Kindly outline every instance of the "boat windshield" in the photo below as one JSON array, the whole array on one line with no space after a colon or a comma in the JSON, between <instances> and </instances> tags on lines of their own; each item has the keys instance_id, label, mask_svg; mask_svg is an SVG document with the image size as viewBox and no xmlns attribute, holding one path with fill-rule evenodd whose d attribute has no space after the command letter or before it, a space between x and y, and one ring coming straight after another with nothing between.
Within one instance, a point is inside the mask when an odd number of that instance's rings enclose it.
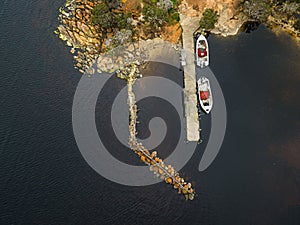
<instances>
[{"instance_id":1,"label":"boat windshield","mask_svg":"<svg viewBox=\"0 0 300 225\"><path fill-rule=\"evenodd\" d=\"M200 45L204 45L202 46L206 47L206 42L203 40L201 40L199 41Z\"/></svg>"}]
</instances>

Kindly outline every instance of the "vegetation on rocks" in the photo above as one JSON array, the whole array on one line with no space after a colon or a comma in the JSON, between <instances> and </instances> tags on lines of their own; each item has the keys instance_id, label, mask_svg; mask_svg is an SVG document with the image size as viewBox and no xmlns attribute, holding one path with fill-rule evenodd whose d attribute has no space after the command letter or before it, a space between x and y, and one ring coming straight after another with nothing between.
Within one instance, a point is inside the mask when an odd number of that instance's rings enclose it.
<instances>
[{"instance_id":1,"label":"vegetation on rocks","mask_svg":"<svg viewBox=\"0 0 300 225\"><path fill-rule=\"evenodd\" d=\"M300 0L241 0L242 11L246 17L250 20L258 22L267 24L271 27L277 26L281 26L285 30L296 37L300 37L299 29L300 5Z\"/></svg>"},{"instance_id":2,"label":"vegetation on rocks","mask_svg":"<svg viewBox=\"0 0 300 225\"><path fill-rule=\"evenodd\" d=\"M215 25L218 21L219 16L217 12L212 9L209 8L204 11L201 19L199 24L201 29L209 31L210 30L214 29Z\"/></svg>"},{"instance_id":3,"label":"vegetation on rocks","mask_svg":"<svg viewBox=\"0 0 300 225\"><path fill-rule=\"evenodd\" d=\"M58 20L60 24L55 32L67 45L71 47L71 53L74 54L75 66L82 73L89 70L92 74L92 66L101 53L105 53L120 46L127 46L136 41L152 39L157 37L167 39L169 35L164 35L166 31L172 30L172 26L177 27L177 30L180 30L180 25L178 29L179 13L178 15L177 0L146 0L142 1L126 0L67 0L66 4L60 8L60 12ZM177 42L177 38L171 40Z\"/></svg>"},{"instance_id":4,"label":"vegetation on rocks","mask_svg":"<svg viewBox=\"0 0 300 225\"><path fill-rule=\"evenodd\" d=\"M146 22L148 22L155 28L160 27L168 23L170 24L174 24L178 22L179 20L179 14L177 11L177 1L173 0L174 1L168 0L158 0L160 1L153 0L155 1L148 2L146 3L144 8L143 9L143 14Z\"/></svg>"},{"instance_id":5,"label":"vegetation on rocks","mask_svg":"<svg viewBox=\"0 0 300 225\"><path fill-rule=\"evenodd\" d=\"M251 20L253 20L261 22L266 22L268 17L271 13L271 6L269 2L269 0L247 0L249 1L245 1L243 5L243 11L246 16Z\"/></svg>"},{"instance_id":6,"label":"vegetation on rocks","mask_svg":"<svg viewBox=\"0 0 300 225\"><path fill-rule=\"evenodd\" d=\"M97 32L101 33L101 44L105 42L106 48L108 44L113 44L109 47L116 47L127 42L132 41L132 31L133 27L131 23L132 19L132 15L121 10L121 2L117 0L112 1L104 1L98 2L95 6L92 11L91 20L92 25L94 25L97 31ZM118 33L117 38L104 42L104 41L108 39L108 35L112 37L116 36ZM119 35L123 33L125 35ZM102 51L105 49L101 49Z\"/></svg>"},{"instance_id":7,"label":"vegetation on rocks","mask_svg":"<svg viewBox=\"0 0 300 225\"><path fill-rule=\"evenodd\" d=\"M124 44L124 42L139 39L141 35L147 37L146 39L155 37L161 31L161 27L171 24L176 24L179 20L179 15L177 11L177 0L155 0L141 1L141 4L137 8L132 10L129 12L125 10L126 1L122 1L116 0L112 1L106 0L98 1L92 12L91 22L102 35L104 39L108 39L108 32L110 36L114 36L118 33L122 32L126 34L122 40L116 42L116 37L113 42L108 42L115 44L110 47L115 47L119 44ZM123 39L127 37L127 40ZM127 34L132 34L131 36Z\"/></svg>"},{"instance_id":8,"label":"vegetation on rocks","mask_svg":"<svg viewBox=\"0 0 300 225\"><path fill-rule=\"evenodd\" d=\"M180 40L182 30L179 22L179 7L182 12L189 9L184 3L179 6L177 0L66 0L66 5L60 8L59 21L59 25L56 33L68 46L72 47L71 51L74 55L75 65L82 73L90 69L93 64L100 54L105 53L119 46L123 46L136 41L158 38L176 43ZM235 21L253 21L266 24L272 27L280 27L294 36L300 38L300 0L240 0L240 7L231 8L223 4L219 3L211 6L203 12L203 16L200 22L200 28L209 31L214 29L216 24L221 34L229 31L230 29L238 31L238 27Z\"/></svg>"},{"instance_id":9,"label":"vegetation on rocks","mask_svg":"<svg viewBox=\"0 0 300 225\"><path fill-rule=\"evenodd\" d=\"M300 38L300 30L299 28L300 24L299 20L300 16L300 0L292 1L280 1L278 0L273 3L272 8L271 17L276 21L281 24L284 28L286 30L291 34L299 38Z\"/></svg>"},{"instance_id":10,"label":"vegetation on rocks","mask_svg":"<svg viewBox=\"0 0 300 225\"><path fill-rule=\"evenodd\" d=\"M94 25L99 26L97 27L101 30L114 29L112 30L128 29L132 29L129 19L133 17L128 13L123 12L119 12L112 10L115 8L109 8L109 4L102 2L93 7L91 20L93 24Z\"/></svg>"}]
</instances>

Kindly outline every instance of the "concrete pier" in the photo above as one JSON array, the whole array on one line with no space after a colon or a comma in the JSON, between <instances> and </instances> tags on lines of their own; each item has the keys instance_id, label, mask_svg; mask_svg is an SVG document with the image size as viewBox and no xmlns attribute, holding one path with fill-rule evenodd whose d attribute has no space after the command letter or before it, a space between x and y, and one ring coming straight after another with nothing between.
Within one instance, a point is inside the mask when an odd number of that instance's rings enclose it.
<instances>
[{"instance_id":1,"label":"concrete pier","mask_svg":"<svg viewBox=\"0 0 300 225\"><path fill-rule=\"evenodd\" d=\"M185 85L184 94L184 102L186 122L187 134L187 141L200 141L200 129L197 105L196 84L195 58L194 53L194 39L193 34L195 30L199 27L199 17L187 17L183 15L180 15L180 19L183 32L182 36L183 42L183 48L186 52L186 64L184 67L184 87Z\"/></svg>"}]
</instances>

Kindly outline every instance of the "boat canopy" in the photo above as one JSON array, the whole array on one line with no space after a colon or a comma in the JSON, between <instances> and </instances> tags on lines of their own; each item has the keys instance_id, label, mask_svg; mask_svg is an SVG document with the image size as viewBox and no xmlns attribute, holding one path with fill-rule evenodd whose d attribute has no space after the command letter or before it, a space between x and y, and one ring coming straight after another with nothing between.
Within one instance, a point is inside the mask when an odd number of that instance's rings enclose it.
<instances>
[{"instance_id":1,"label":"boat canopy","mask_svg":"<svg viewBox=\"0 0 300 225\"><path fill-rule=\"evenodd\" d=\"M198 57L206 57L207 56L207 52L206 48L198 48Z\"/></svg>"},{"instance_id":2,"label":"boat canopy","mask_svg":"<svg viewBox=\"0 0 300 225\"><path fill-rule=\"evenodd\" d=\"M209 91L200 91L200 99L203 100L207 100L209 97Z\"/></svg>"}]
</instances>

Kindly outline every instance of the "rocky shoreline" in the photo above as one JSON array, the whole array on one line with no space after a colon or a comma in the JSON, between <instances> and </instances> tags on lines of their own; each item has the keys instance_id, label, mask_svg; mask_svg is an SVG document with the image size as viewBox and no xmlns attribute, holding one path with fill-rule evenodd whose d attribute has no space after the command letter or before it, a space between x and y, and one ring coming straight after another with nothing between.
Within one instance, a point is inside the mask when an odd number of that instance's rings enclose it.
<instances>
[{"instance_id":1,"label":"rocky shoreline","mask_svg":"<svg viewBox=\"0 0 300 225\"><path fill-rule=\"evenodd\" d=\"M134 35L131 41L125 43L120 46L116 47L110 45L115 35L112 31L103 38L103 35L91 21L92 13L93 8L100 2L87 0L67 0L66 4L60 8L60 12L58 20L60 24L55 32L66 44L71 47L70 51L74 56L74 67L79 70L82 74L86 73L90 76L96 72L107 72L111 73L124 66L133 62L137 62L141 63L147 59L146 53L151 47L151 40L157 40L170 41L174 44L180 45L181 41L182 29L179 23L172 25L168 25L161 27L154 31L150 30L151 26L144 20L144 16L131 8L130 12L133 16L130 23L134 26ZM197 1L191 0L181 0L178 9L179 13L186 18L191 18L190 23L198 23L201 17L203 12L206 8L211 8L218 12L219 19L211 33L223 36L230 36L238 34L243 24L249 20L242 12L241 7L236 0ZM266 25L275 30L282 30L290 34L300 42L300 33L288 22L269 16ZM129 30L118 33L122 38ZM196 17L199 18L198 20L192 19ZM191 24L192 27L198 24ZM122 4L127 1L124 0Z\"/></svg>"},{"instance_id":2,"label":"rocky shoreline","mask_svg":"<svg viewBox=\"0 0 300 225\"><path fill-rule=\"evenodd\" d=\"M280 32L287 33L292 36L299 46L300 44L300 31L298 31L288 22L286 23L279 19L274 18L273 16L269 16L268 19L267 26L276 33L282 33Z\"/></svg>"},{"instance_id":3,"label":"rocky shoreline","mask_svg":"<svg viewBox=\"0 0 300 225\"><path fill-rule=\"evenodd\" d=\"M145 51L150 49L153 44L150 40L158 40L171 41L171 44L180 45L181 41L182 28L179 23L174 25L168 25L151 34L151 32L146 33L143 28L139 34L141 37L137 38L131 42L116 48L106 48L108 43L101 43L100 39L101 35L91 23L92 10L96 3L86 0L67 0L66 4L60 8L59 21L60 24L55 32L61 40L71 47L70 53L74 54L74 67L84 74L92 75L96 71L100 73L103 72L113 72L125 65L134 62L142 62L146 60ZM218 5L219 9L223 9L220 18L220 22L212 32L218 34L225 36L238 34L237 33L243 23L238 20L231 26L227 26L224 22L230 15L226 7ZM200 14L201 10L196 11L183 0L178 8L179 8L180 13L189 16L193 16L198 15L200 20ZM136 15L134 23L144 22L142 16ZM109 33L106 42L109 42L111 36ZM104 50L100 47L104 45ZM147 42L149 46L145 46ZM96 64L97 66L92 66Z\"/></svg>"},{"instance_id":4,"label":"rocky shoreline","mask_svg":"<svg viewBox=\"0 0 300 225\"><path fill-rule=\"evenodd\" d=\"M60 14L58 19L60 24L55 32L61 40L65 42L67 46L71 47L70 51L74 56L74 67L79 70L82 74L86 73L91 76L95 71L102 72L113 72L125 65L134 62L142 63L145 59L145 55L147 46L144 44L149 44L148 40L155 40L159 39L169 41L176 43L180 42L181 30L180 24L169 25L159 28L156 32L149 30L150 26L148 26L143 17L138 15L135 11L132 12L132 20L130 23L134 25L135 32L139 34L134 36L133 36L131 41L126 42L116 47L112 43L117 33L121 40L125 34L131 30L122 30L118 33L111 31L106 33L104 38L102 33L97 30L97 26L93 25L92 20L92 11L97 3L92 2L88 0L67 0L66 4L59 9ZM173 34L169 35L165 32L170 32ZM142 23L145 27L140 27ZM94 66L96 62L97 67Z\"/></svg>"},{"instance_id":5,"label":"rocky shoreline","mask_svg":"<svg viewBox=\"0 0 300 225\"><path fill-rule=\"evenodd\" d=\"M70 52L74 54L75 68L79 69L80 73L84 73L91 68L97 58L99 54L99 45L100 45L98 32L95 30L94 26L90 25L91 15L91 11L95 5L93 2L87 1L83 2L79 0L67 0L65 5L59 9L60 12L58 20L59 20L60 24L55 32L59 37L62 40L71 48Z\"/></svg>"}]
</instances>

